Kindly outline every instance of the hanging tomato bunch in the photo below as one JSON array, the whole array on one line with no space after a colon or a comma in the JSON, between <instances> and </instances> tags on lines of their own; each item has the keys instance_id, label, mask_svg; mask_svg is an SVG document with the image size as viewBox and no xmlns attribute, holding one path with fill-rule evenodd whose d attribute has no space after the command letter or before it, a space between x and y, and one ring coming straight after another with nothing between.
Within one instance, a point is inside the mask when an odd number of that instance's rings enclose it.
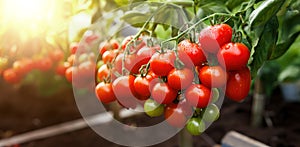
<instances>
[{"instance_id":1,"label":"hanging tomato bunch","mask_svg":"<svg viewBox=\"0 0 300 147\"><path fill-rule=\"evenodd\" d=\"M251 79L250 71L247 65L250 55L250 50L242 43L232 42L232 27L226 24L217 24L204 29L199 33L198 42L193 42L187 38L182 38L176 47L171 49L158 44L146 45L152 38L148 36L129 36L125 38L120 45L114 39L102 42L99 47L100 57L102 65L97 69L96 78L98 82L96 87L95 92L99 100L105 104L116 101L125 108L135 108L139 105L143 106L146 114L152 117L164 115L167 122L174 127L184 127L187 123L187 127L191 134L197 135L204 131L205 127L205 122L211 123L217 119L219 115L219 108L214 103L218 102L219 92L225 89L226 96L231 99L237 101L242 101L249 94ZM208 59L215 62L209 64ZM195 127L202 127L197 129L195 133ZM242 62L233 62L237 60Z\"/></svg>"},{"instance_id":2,"label":"hanging tomato bunch","mask_svg":"<svg viewBox=\"0 0 300 147\"><path fill-rule=\"evenodd\" d=\"M124 108L132 109L143 107L146 114L152 117L164 116L165 120L172 126L180 128L185 126L191 134L198 135L206 129L208 125L218 119L223 96L237 102L241 102L248 96L252 79L256 76L257 71L265 61L277 58L283 54L297 37L300 31L290 32L286 34L282 33L286 31L284 19L291 19L293 17L284 15L295 9L297 4L293 1L286 2L269 0L264 2L248 1L244 2L198 1L148 1L144 3L126 3L131 7L123 7L116 11L112 12L113 20L105 17L98 20L93 18L94 24L93 29L100 34L96 40L97 48L86 47L78 53L76 49L81 43L71 46L72 54L68 59L65 75L69 82L73 82L73 86L80 88L87 86L96 85L93 90L101 103L108 104L116 101ZM138 29L134 35L123 35L121 31L123 26L121 22ZM78 65L72 65L77 55ZM84 37L83 42L93 44ZM293 23L292 28L296 28L297 24ZM72 80L73 77L80 77L76 80ZM291 9L283 9L284 5ZM299 17L298 12L293 18ZM108 29L104 26L114 26ZM86 71L95 71L89 73Z\"/></svg>"}]
</instances>

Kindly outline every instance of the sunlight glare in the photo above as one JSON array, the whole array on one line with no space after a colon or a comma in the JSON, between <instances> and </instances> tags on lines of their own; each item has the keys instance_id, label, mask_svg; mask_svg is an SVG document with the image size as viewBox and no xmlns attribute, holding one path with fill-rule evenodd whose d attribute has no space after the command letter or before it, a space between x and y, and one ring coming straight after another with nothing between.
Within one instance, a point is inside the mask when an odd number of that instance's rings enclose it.
<instances>
[{"instance_id":1,"label":"sunlight glare","mask_svg":"<svg viewBox=\"0 0 300 147\"><path fill-rule=\"evenodd\" d=\"M22 32L22 34L27 34L26 37L28 39L32 38L33 36L37 36L46 32L47 31L53 31L60 28L63 20L63 14L64 10L62 8L63 4L63 0L0 0L0 28L8 30L9 29L15 32Z\"/></svg>"},{"instance_id":2,"label":"sunlight glare","mask_svg":"<svg viewBox=\"0 0 300 147\"><path fill-rule=\"evenodd\" d=\"M35 21L40 20L43 16L43 10L46 8L47 0L4 0L3 7L4 12L1 14L5 15L6 19L6 20L15 21Z\"/></svg>"}]
</instances>

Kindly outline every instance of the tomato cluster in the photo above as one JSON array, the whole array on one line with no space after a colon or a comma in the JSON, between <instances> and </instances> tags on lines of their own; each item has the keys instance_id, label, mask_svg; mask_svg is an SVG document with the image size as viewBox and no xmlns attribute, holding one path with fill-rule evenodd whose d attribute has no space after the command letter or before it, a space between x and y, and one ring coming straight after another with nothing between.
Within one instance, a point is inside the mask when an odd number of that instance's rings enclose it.
<instances>
[{"instance_id":1,"label":"tomato cluster","mask_svg":"<svg viewBox=\"0 0 300 147\"><path fill-rule=\"evenodd\" d=\"M125 108L130 108L134 109L139 106L143 107L147 115L154 117L163 115L166 120L171 126L178 127L183 127L186 125L188 131L194 135L198 135L205 130L206 124L215 121L219 116L219 108L214 103L218 101L219 96L219 92L224 90L227 97L236 101L241 101L246 97L249 91L251 79L249 70L247 64L250 54L248 48L244 44L236 42L232 42L232 28L226 24L217 24L219 25L210 26L202 30L200 33L198 42L192 42L188 39L184 39L178 43L175 49L169 49L158 45L150 46L146 45L149 38L144 36L140 37L128 36L119 44L116 40L109 40L101 43L99 47L100 56L98 61L102 64L97 69L96 77L97 81L95 92L99 100L105 104L116 101Z\"/></svg>"},{"instance_id":2,"label":"tomato cluster","mask_svg":"<svg viewBox=\"0 0 300 147\"><path fill-rule=\"evenodd\" d=\"M12 62L11 66L5 69L2 74L3 78L7 83L14 84L19 84L25 76L32 72L34 70L38 70L42 72L47 72L50 70L55 70L55 72L59 75L63 75L64 73L63 62L64 56L64 52L59 49L55 49L57 50L50 51L46 56L32 59L33 58L25 58L25 57Z\"/></svg>"},{"instance_id":3,"label":"tomato cluster","mask_svg":"<svg viewBox=\"0 0 300 147\"><path fill-rule=\"evenodd\" d=\"M67 60L64 64L64 75L69 82L73 84L76 88L88 88L93 86L95 82L94 79L94 71L96 67L95 58L95 54L92 52L86 51L84 47L80 48L81 47L78 42L73 42L70 46L70 51L71 55L67 58ZM76 79L73 78L76 77Z\"/></svg>"},{"instance_id":4,"label":"tomato cluster","mask_svg":"<svg viewBox=\"0 0 300 147\"><path fill-rule=\"evenodd\" d=\"M200 81L204 84L210 86L208 82L211 81L211 78L214 77L213 85L214 83L216 87L226 84L226 89L225 93L227 97L235 101L242 101L248 94L250 89L251 79L250 71L247 65L250 56L250 52L247 46L242 43L236 42L231 42L232 38L232 29L229 25L225 24L220 24L218 25L210 26L204 29L200 33L199 42L205 51L209 56L213 58L212 60L218 60L218 66L213 66L207 67L200 69L199 74ZM225 73L224 69L227 71Z\"/></svg>"}]
</instances>

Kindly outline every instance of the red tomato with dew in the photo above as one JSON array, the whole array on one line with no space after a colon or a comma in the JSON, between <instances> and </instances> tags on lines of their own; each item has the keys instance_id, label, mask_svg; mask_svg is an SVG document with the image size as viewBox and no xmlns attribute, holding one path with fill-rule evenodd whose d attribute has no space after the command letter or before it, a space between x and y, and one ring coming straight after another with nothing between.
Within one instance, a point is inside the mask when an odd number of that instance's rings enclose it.
<instances>
[{"instance_id":1,"label":"red tomato with dew","mask_svg":"<svg viewBox=\"0 0 300 147\"><path fill-rule=\"evenodd\" d=\"M184 66L190 67L190 68L195 66L199 66L206 62L206 57L202 49L199 45L188 40L182 40L178 45L178 53L179 59L186 65Z\"/></svg>"},{"instance_id":2,"label":"red tomato with dew","mask_svg":"<svg viewBox=\"0 0 300 147\"><path fill-rule=\"evenodd\" d=\"M97 84L96 89L95 87L95 92L98 99L102 102L107 104L108 103L112 102L116 100L116 97L113 91L112 84L112 83L99 82L101 83Z\"/></svg>"},{"instance_id":3,"label":"red tomato with dew","mask_svg":"<svg viewBox=\"0 0 300 147\"><path fill-rule=\"evenodd\" d=\"M224 45L218 53L217 55L218 61L222 66L226 68L226 70L238 70L246 66L248 62L250 56L250 52L247 46L241 43L228 43Z\"/></svg>"},{"instance_id":4,"label":"red tomato with dew","mask_svg":"<svg viewBox=\"0 0 300 147\"><path fill-rule=\"evenodd\" d=\"M175 55L173 51L167 50L169 51L167 51L163 53L158 53L158 52L153 55L150 60L150 67L153 72L158 76L167 76L170 71L174 68Z\"/></svg>"},{"instance_id":5,"label":"red tomato with dew","mask_svg":"<svg viewBox=\"0 0 300 147\"><path fill-rule=\"evenodd\" d=\"M201 68L200 68L198 76L201 83L202 84L207 87L212 88L219 88L224 87L227 81L227 72L220 66L205 66Z\"/></svg>"},{"instance_id":6,"label":"red tomato with dew","mask_svg":"<svg viewBox=\"0 0 300 147\"><path fill-rule=\"evenodd\" d=\"M205 28L200 32L199 41L200 44L204 51L210 53L217 53L224 44L231 42L232 34L233 31L231 27L227 24L216 24L218 25L210 26Z\"/></svg>"},{"instance_id":7,"label":"red tomato with dew","mask_svg":"<svg viewBox=\"0 0 300 147\"><path fill-rule=\"evenodd\" d=\"M248 67L244 67L243 69L235 71L229 71L229 75L226 87L226 93L225 91L226 97L227 97L232 100L239 102L245 99L249 93L250 89L251 81L251 76L250 71Z\"/></svg>"},{"instance_id":8,"label":"red tomato with dew","mask_svg":"<svg viewBox=\"0 0 300 147\"><path fill-rule=\"evenodd\" d=\"M186 90L185 94L186 100L187 98L188 103L195 107L200 108L205 108L209 104L211 96L211 92L210 89L209 89L203 85L199 84L193 84Z\"/></svg>"},{"instance_id":9,"label":"red tomato with dew","mask_svg":"<svg viewBox=\"0 0 300 147\"><path fill-rule=\"evenodd\" d=\"M194 78L194 74L192 70L188 68L178 69L174 68L174 69L170 71L167 78L168 84L170 87L176 90L182 90L188 88L192 83Z\"/></svg>"}]
</instances>

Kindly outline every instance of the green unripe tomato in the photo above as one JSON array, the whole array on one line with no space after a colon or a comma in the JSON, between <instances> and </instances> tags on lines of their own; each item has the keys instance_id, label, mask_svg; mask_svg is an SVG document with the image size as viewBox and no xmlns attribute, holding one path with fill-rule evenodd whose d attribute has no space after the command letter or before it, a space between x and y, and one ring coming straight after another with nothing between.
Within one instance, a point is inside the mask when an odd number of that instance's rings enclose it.
<instances>
[{"instance_id":1,"label":"green unripe tomato","mask_svg":"<svg viewBox=\"0 0 300 147\"><path fill-rule=\"evenodd\" d=\"M200 118L196 117L197 118L190 118L186 126L186 128L190 134L195 135L199 135L203 132L205 131L205 125L204 120L203 122Z\"/></svg>"},{"instance_id":2,"label":"green unripe tomato","mask_svg":"<svg viewBox=\"0 0 300 147\"><path fill-rule=\"evenodd\" d=\"M147 115L151 117L156 117L162 115L164 112L164 107L165 106L161 105L152 99L149 99L145 101L144 106L144 110Z\"/></svg>"},{"instance_id":3,"label":"green unripe tomato","mask_svg":"<svg viewBox=\"0 0 300 147\"><path fill-rule=\"evenodd\" d=\"M217 88L212 88L212 97L213 95L212 99L212 103L214 103L218 101L220 96L219 91Z\"/></svg>"},{"instance_id":4,"label":"green unripe tomato","mask_svg":"<svg viewBox=\"0 0 300 147\"><path fill-rule=\"evenodd\" d=\"M98 69L105 63L101 60L97 62L97 69Z\"/></svg>"},{"instance_id":5,"label":"green unripe tomato","mask_svg":"<svg viewBox=\"0 0 300 147\"><path fill-rule=\"evenodd\" d=\"M219 108L214 104L212 104L208 106L205 110L206 111L201 112L203 113L202 117L203 115L202 119L206 122L212 122L216 121L219 117L220 113Z\"/></svg>"}]
</instances>

